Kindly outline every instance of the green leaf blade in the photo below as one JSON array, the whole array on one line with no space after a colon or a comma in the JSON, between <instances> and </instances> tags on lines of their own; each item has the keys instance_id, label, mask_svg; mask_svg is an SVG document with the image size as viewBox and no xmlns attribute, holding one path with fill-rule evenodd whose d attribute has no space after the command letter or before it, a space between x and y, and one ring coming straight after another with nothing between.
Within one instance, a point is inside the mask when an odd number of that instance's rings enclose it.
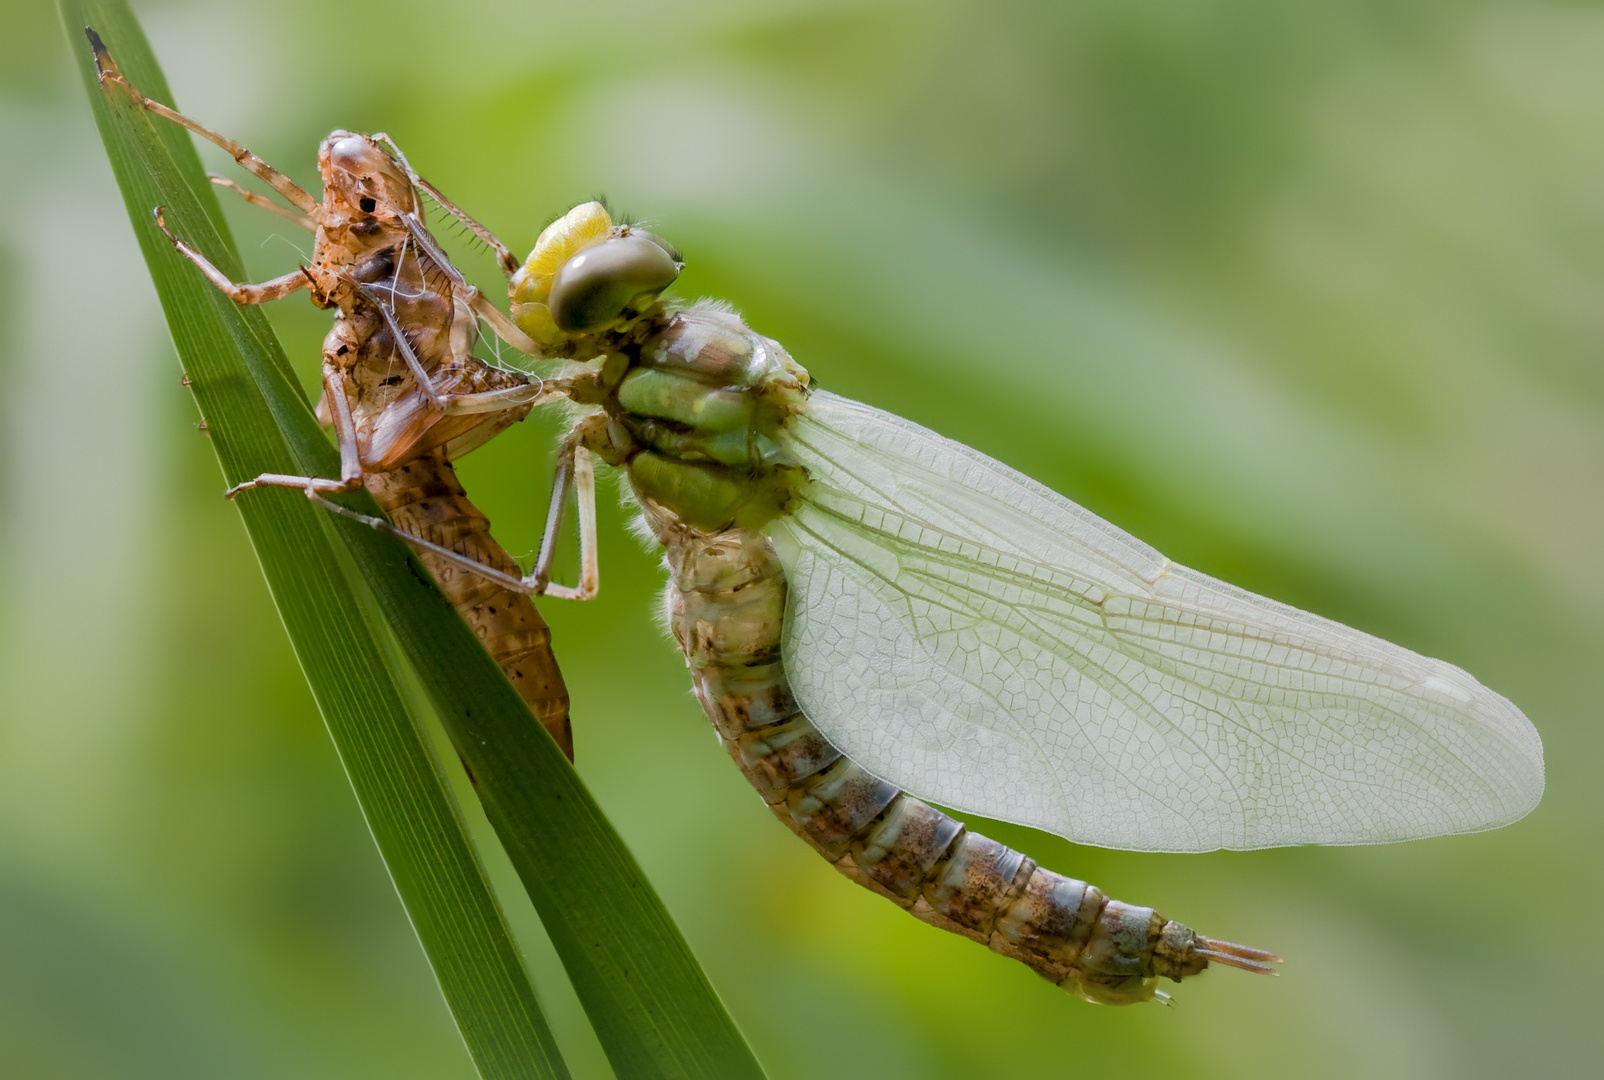
<instances>
[{"instance_id":1,"label":"green leaf blade","mask_svg":"<svg viewBox=\"0 0 1604 1080\"><path fill-rule=\"evenodd\" d=\"M481 1076L513 1080L563 1078L569 1075L446 783L385 662L381 641L363 619L323 515L297 493L278 489L241 503L240 510L281 616L380 849ZM331 448L315 427L286 439L282 420L299 410L309 421L305 401L261 312L237 307L181 260L152 224L151 207L165 205L169 222L234 273L239 265L187 132L168 140L139 108L102 94L79 25L95 25L136 85L166 87L135 23L123 4L62 2L62 12L106 147L171 329L229 484L262 471L326 471L336 463Z\"/></svg>"},{"instance_id":2,"label":"green leaf blade","mask_svg":"<svg viewBox=\"0 0 1604 1080\"><path fill-rule=\"evenodd\" d=\"M435 762L405 712L393 673L383 670L381 636L359 616L352 580L365 583L473 776L485 811L537 909L616 1074L629 1077L762 1077L762 1070L638 864L573 770L478 643L400 543L355 523L323 515L296 492L258 488L239 503L282 617L378 842L478 1067L485 1076L567 1076ZM149 218L152 205L164 204L171 227L233 275L240 265L186 132L150 121L137 107L118 111L98 89L86 48L74 43L111 161L229 484L265 471L334 476L339 465L261 312L235 306L174 253ZM157 66L124 3L61 1L70 39L86 22L100 29L128 76L149 92L164 90ZM351 504L374 512L364 493Z\"/></svg>"}]
</instances>

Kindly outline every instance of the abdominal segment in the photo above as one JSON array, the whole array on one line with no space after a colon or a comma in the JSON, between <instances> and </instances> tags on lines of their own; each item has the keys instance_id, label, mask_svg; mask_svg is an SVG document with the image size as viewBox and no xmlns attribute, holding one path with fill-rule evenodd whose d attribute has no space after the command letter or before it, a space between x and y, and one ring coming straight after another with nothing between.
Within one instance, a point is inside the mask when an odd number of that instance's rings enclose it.
<instances>
[{"instance_id":1,"label":"abdominal segment","mask_svg":"<svg viewBox=\"0 0 1604 1080\"><path fill-rule=\"evenodd\" d=\"M1123 1004L1152 999L1160 976L1177 980L1205 969L1204 938L1148 909L1108 899L1094 886L1046 870L1021 853L966 828L961 822L865 771L826 741L792 698L784 671L781 644L786 588L782 569L763 533L738 529L706 536L684 526L657 507L647 505L647 520L667 545L669 619L694 678L696 694L729 752L776 816L846 875L932 925L963 935L1023 962L1054 983L1092 1002Z\"/></svg>"},{"instance_id":2,"label":"abdominal segment","mask_svg":"<svg viewBox=\"0 0 1604 1080\"><path fill-rule=\"evenodd\" d=\"M529 597L449 562L426 549L416 549L416 555L570 761L573 757L568 692L550 647L550 630ZM488 519L468 500L443 447L436 448L392 470L367 474L364 482L398 530L457 552L493 569L517 576L517 562L490 536Z\"/></svg>"}]
</instances>

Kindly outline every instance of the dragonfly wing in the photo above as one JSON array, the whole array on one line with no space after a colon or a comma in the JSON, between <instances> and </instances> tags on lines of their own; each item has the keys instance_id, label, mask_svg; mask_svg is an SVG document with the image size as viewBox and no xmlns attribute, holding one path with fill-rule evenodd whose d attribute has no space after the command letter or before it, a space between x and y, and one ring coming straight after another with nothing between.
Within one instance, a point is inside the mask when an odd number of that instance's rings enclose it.
<instances>
[{"instance_id":1,"label":"dragonfly wing","mask_svg":"<svg viewBox=\"0 0 1604 1080\"><path fill-rule=\"evenodd\" d=\"M1516 820L1536 805L1543 788L1542 746L1534 728L1512 704L1455 667L1188 570L1056 493L967 447L890 414L823 392L814 392L804 413L787 423L783 440L811 477L799 507L769 527L789 581L784 650L792 690L824 735L871 771L933 802L1053 831L1078 842L1138 850L1195 851L1308 843L1357 844L1488 829Z\"/></svg>"}]
</instances>

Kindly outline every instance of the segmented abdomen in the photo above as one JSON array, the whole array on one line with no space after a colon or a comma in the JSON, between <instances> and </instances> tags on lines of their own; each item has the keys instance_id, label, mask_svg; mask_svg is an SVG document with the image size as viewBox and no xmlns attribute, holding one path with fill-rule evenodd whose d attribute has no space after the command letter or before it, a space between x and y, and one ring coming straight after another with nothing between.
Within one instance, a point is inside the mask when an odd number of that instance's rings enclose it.
<instances>
[{"instance_id":1,"label":"segmented abdomen","mask_svg":"<svg viewBox=\"0 0 1604 1080\"><path fill-rule=\"evenodd\" d=\"M669 619L694 677L696 693L731 755L777 816L849 877L932 924L963 935L1023 962L1051 981L1091 1001L1119 1004L1151 999L1158 975L1179 980L1208 966L1194 931L1145 908L1107 899L1096 887L1056 874L862 769L828 743L798 707L789 692L780 651L786 586L781 567L761 533L734 531L706 537L682 528L658 531L668 545Z\"/></svg>"},{"instance_id":2,"label":"segmented abdomen","mask_svg":"<svg viewBox=\"0 0 1604 1080\"><path fill-rule=\"evenodd\" d=\"M452 564L424 549L415 553L535 714L571 761L573 756L568 693L552 650L550 630L529 597L509 590L486 578ZM490 537L488 519L468 500L443 449L436 449L393 470L366 474L365 483L397 529L452 550L489 567L517 577L520 571L514 559Z\"/></svg>"}]
</instances>

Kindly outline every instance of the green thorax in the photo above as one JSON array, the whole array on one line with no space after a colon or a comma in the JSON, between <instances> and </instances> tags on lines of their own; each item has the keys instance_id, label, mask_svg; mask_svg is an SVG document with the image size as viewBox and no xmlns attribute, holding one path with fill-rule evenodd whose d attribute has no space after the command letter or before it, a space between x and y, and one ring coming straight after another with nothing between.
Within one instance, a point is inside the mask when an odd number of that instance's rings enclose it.
<instances>
[{"instance_id":1,"label":"green thorax","mask_svg":"<svg viewBox=\"0 0 1604 1080\"><path fill-rule=\"evenodd\" d=\"M775 342L750 329L735 313L707 303L676 311L664 308L642 320L628 345L606 358L599 373L600 402L609 420L603 446L593 446L605 460L625 468L637 496L657 504L700 532L715 532L734 527L757 528L784 511L801 476L775 438L782 423L800 408L807 394L808 374Z\"/></svg>"}]
</instances>

